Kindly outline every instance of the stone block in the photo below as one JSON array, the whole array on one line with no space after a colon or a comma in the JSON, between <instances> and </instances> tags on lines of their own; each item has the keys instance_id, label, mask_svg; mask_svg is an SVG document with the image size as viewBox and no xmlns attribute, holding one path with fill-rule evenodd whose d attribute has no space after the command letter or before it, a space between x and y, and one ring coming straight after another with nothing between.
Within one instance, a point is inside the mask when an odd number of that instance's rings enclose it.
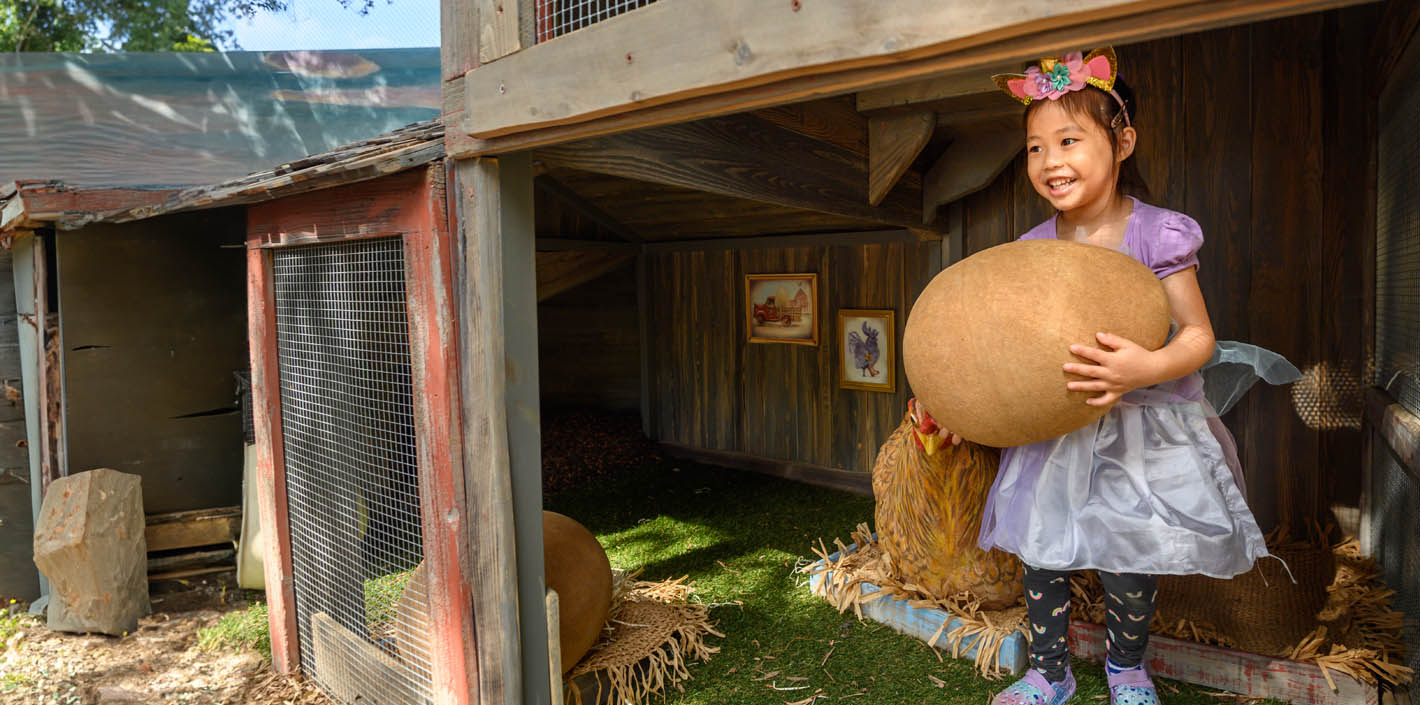
<instances>
[{"instance_id":1,"label":"stone block","mask_svg":"<svg viewBox=\"0 0 1420 705\"><path fill-rule=\"evenodd\" d=\"M43 501L34 536L34 563L51 582L52 593L48 609L48 628L72 632L96 632L117 635L136 630L138 619L151 613L147 581L145 527L140 477L108 469L97 469L59 479L51 485Z\"/></svg>"}]
</instances>

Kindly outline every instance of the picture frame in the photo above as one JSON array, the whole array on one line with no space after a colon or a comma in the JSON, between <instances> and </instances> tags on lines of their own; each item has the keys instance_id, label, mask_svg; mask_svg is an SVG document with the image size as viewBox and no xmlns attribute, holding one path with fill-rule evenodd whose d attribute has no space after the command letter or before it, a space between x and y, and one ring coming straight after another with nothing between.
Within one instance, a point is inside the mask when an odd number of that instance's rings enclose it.
<instances>
[{"instance_id":1,"label":"picture frame","mask_svg":"<svg viewBox=\"0 0 1420 705\"><path fill-rule=\"evenodd\" d=\"M838 344L837 370L840 388L889 393L896 393L896 340L895 311L891 309L839 309L838 314L837 340Z\"/></svg>"},{"instance_id":2,"label":"picture frame","mask_svg":"<svg viewBox=\"0 0 1420 705\"><path fill-rule=\"evenodd\" d=\"M780 343L815 346L819 344L819 286L817 273L793 273L789 274L745 274L745 317L748 340L752 343Z\"/></svg>"}]
</instances>

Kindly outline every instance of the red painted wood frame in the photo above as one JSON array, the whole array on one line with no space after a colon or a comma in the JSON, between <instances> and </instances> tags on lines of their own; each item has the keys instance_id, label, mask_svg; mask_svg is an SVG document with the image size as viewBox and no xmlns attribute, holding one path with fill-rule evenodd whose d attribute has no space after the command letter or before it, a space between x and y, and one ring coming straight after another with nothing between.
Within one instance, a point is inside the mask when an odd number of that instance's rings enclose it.
<instances>
[{"instance_id":1,"label":"red painted wood frame","mask_svg":"<svg viewBox=\"0 0 1420 705\"><path fill-rule=\"evenodd\" d=\"M403 239L413 382L413 400L425 564L427 577L433 702L439 705L465 705L477 701L477 663L474 638L469 557L462 545L466 519L463 487L457 318L455 312L455 249L449 226L443 165L436 164L381 178L255 205L248 209L248 292L260 501L270 537L265 554L273 665L287 674L300 668L281 439L280 398L270 252L265 250L288 246L397 236Z\"/></svg>"}]
</instances>

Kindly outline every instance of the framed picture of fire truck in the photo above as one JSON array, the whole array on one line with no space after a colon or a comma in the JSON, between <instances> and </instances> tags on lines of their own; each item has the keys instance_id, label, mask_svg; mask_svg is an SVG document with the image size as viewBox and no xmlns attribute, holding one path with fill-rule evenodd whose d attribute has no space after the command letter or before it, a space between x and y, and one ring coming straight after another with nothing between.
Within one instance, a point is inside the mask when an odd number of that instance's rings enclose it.
<instances>
[{"instance_id":1,"label":"framed picture of fire truck","mask_svg":"<svg viewBox=\"0 0 1420 705\"><path fill-rule=\"evenodd\" d=\"M749 341L755 343L784 343L816 346L819 340L818 279L815 273L797 274L745 274L747 328Z\"/></svg>"},{"instance_id":2,"label":"framed picture of fire truck","mask_svg":"<svg viewBox=\"0 0 1420 705\"><path fill-rule=\"evenodd\" d=\"M886 309L840 309L838 313L839 383L840 388L891 393L896 393L895 374L895 311Z\"/></svg>"}]
</instances>

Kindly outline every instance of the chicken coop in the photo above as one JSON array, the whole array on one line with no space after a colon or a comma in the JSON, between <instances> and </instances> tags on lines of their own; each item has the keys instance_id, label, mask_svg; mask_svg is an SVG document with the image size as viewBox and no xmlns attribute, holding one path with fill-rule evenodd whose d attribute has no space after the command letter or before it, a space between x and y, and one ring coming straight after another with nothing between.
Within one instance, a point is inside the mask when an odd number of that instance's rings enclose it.
<instances>
[{"instance_id":1,"label":"chicken coop","mask_svg":"<svg viewBox=\"0 0 1420 705\"><path fill-rule=\"evenodd\" d=\"M902 379L874 390L842 386L849 312L879 311L898 337L916 295L947 263L1016 237L1049 215L1025 177L1019 106L1001 97L988 77L1040 56L1109 43L1140 99L1138 159L1154 203L1193 215L1206 233L1199 278L1219 338L1246 341L1282 353L1305 373L1290 387L1255 389L1224 420L1239 441L1251 508L1265 529L1329 524L1360 539L1398 590L1411 666L1420 650L1414 568L1413 408L1396 394L1407 374L1409 206L1404 122L1417 14L1412 3L1295 2L1247 4L1188 1L1015 7L908 2L881 14L851 0L749 5L731 2L527 2L444 1L445 142L459 189L450 197L466 269L462 338L465 370L507 369L462 388L474 398L500 400L463 420L464 444L493 443L482 429L506 426L507 452L462 468L468 484L509 483L510 512L472 495L510 534L481 533L470 561L480 580L518 586L518 618L492 619L500 590L472 587L478 675L468 698L482 702L547 702L540 584L523 568L537 557L535 531L519 521L536 507L537 410L560 402L558 390L605 409L637 404L644 432L665 450L695 459L864 492L877 447L900 421L911 391ZM798 278L820 338L803 337L756 322L756 276ZM568 261L598 256L611 271L534 305L527 272L542 279L551 252ZM471 262L503 264L501 276L477 278Z\"/></svg>"}]
</instances>

